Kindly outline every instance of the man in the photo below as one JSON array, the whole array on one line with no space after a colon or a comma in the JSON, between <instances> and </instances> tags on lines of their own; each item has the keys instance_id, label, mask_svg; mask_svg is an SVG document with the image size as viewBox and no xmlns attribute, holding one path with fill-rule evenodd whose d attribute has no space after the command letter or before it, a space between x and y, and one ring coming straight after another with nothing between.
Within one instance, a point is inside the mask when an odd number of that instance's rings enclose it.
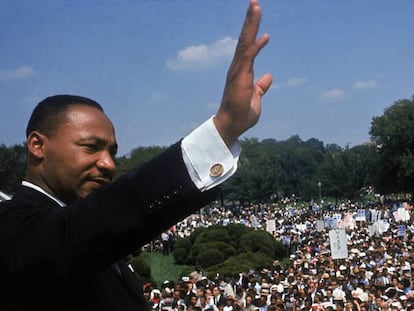
<instances>
[{"instance_id":1,"label":"man","mask_svg":"<svg viewBox=\"0 0 414 311\"><path fill-rule=\"evenodd\" d=\"M257 0L251 0L232 63L229 69L221 105L216 115L189 135L143 166L132 171L112 182L115 168L114 159L117 149L114 127L99 104L88 98L66 95L48 97L35 107L27 127L27 139L28 161L25 179L15 190L12 200L2 203L0 210L0 310L100 310L144 310L146 305L140 286L122 259L185 217L203 206L216 197L216 186L233 174L236 168L239 147L237 140L240 135L256 124L260 116L261 97L270 87L273 78L268 73L253 83L253 63L256 56L268 40L268 34L256 39L261 13Z\"/></svg>"},{"instance_id":2,"label":"man","mask_svg":"<svg viewBox=\"0 0 414 311\"><path fill-rule=\"evenodd\" d=\"M222 292L219 286L218 285L214 285L212 289L213 297L213 302L216 307L220 310L223 308L226 303L226 299L222 294Z\"/></svg>"},{"instance_id":3,"label":"man","mask_svg":"<svg viewBox=\"0 0 414 311\"><path fill-rule=\"evenodd\" d=\"M162 251L163 255L169 255L169 233L165 231L161 234L162 247Z\"/></svg>"}]
</instances>

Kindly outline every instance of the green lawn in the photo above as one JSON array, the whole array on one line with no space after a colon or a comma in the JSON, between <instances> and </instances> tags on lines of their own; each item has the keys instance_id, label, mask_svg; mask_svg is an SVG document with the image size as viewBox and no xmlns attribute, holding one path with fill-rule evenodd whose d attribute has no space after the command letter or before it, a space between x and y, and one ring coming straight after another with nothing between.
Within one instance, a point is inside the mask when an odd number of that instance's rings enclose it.
<instances>
[{"instance_id":1,"label":"green lawn","mask_svg":"<svg viewBox=\"0 0 414 311\"><path fill-rule=\"evenodd\" d=\"M150 265L151 269L151 273L152 277L157 284L157 286L161 286L164 281L168 280L176 282L180 277L182 272L190 270L191 272L191 267L184 265L177 265L174 263L174 259L172 255L165 256L160 253L146 253L141 253L141 257Z\"/></svg>"}]
</instances>

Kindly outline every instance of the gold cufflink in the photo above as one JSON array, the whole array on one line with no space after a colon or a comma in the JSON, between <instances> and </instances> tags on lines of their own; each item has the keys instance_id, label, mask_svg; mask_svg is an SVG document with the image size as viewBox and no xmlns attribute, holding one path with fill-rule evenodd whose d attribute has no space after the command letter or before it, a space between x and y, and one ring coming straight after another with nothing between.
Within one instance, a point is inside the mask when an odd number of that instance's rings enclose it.
<instances>
[{"instance_id":1,"label":"gold cufflink","mask_svg":"<svg viewBox=\"0 0 414 311\"><path fill-rule=\"evenodd\" d=\"M211 165L210 172L210 176L213 177L218 177L222 175L224 171L224 168L222 164L218 163L217 163L212 166Z\"/></svg>"}]
</instances>

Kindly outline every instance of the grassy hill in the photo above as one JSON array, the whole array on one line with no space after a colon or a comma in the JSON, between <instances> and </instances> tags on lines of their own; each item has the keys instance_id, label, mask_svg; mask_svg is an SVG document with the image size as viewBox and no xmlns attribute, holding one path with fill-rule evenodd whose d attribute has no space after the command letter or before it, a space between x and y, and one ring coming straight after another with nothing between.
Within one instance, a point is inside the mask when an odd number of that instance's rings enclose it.
<instances>
[{"instance_id":1,"label":"grassy hill","mask_svg":"<svg viewBox=\"0 0 414 311\"><path fill-rule=\"evenodd\" d=\"M176 282L183 274L183 272L187 274L195 269L193 267L184 265L175 265L174 259L172 255L165 256L160 253L141 253L141 257L150 265L151 269L151 273L152 277L159 287L164 281L168 280Z\"/></svg>"}]
</instances>

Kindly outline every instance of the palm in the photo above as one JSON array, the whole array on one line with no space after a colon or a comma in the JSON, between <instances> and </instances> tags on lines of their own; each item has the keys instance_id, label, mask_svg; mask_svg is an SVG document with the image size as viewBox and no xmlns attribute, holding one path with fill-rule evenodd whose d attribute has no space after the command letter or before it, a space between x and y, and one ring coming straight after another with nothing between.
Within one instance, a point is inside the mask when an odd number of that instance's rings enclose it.
<instances>
[{"instance_id":1,"label":"palm","mask_svg":"<svg viewBox=\"0 0 414 311\"><path fill-rule=\"evenodd\" d=\"M272 82L272 78L270 74L263 75L255 84L253 67L254 59L261 49L268 41L270 37L266 34L256 40L261 14L261 10L256 0L251 0L247 15L241 32L233 60L228 72L226 84L221 105L215 119L215 123L217 128L224 140L228 145L238 138L244 132L256 124L259 119L261 111L261 97L269 88Z\"/></svg>"}]
</instances>

